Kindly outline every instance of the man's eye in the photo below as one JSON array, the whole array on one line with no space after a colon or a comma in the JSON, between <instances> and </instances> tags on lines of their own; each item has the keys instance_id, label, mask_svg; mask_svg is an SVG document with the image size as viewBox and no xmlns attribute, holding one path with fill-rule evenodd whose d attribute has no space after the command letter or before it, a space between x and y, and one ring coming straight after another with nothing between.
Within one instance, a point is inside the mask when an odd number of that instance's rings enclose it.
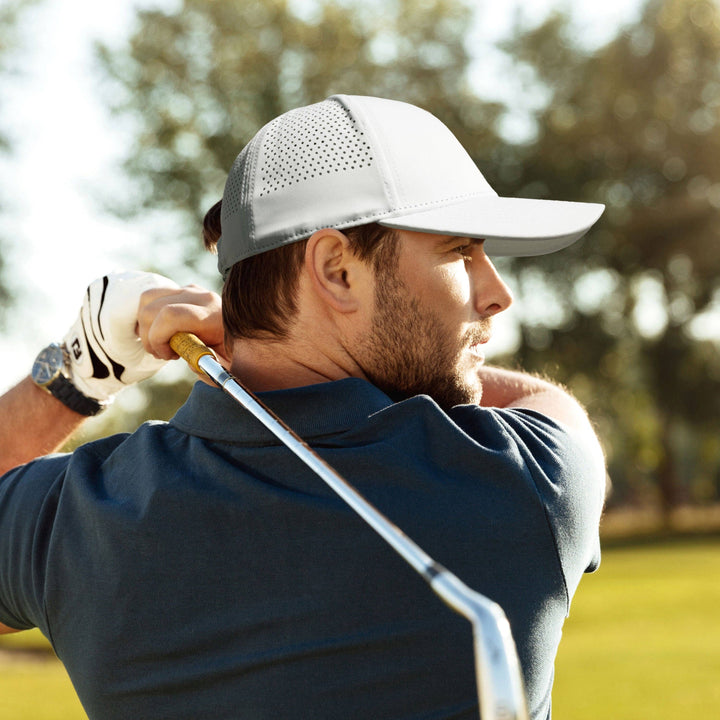
<instances>
[{"instance_id":1,"label":"man's eye","mask_svg":"<svg viewBox=\"0 0 720 720\"><path fill-rule=\"evenodd\" d=\"M453 252L457 253L467 260L472 260L470 252L472 245L467 244L465 245L459 246L454 249Z\"/></svg>"}]
</instances>

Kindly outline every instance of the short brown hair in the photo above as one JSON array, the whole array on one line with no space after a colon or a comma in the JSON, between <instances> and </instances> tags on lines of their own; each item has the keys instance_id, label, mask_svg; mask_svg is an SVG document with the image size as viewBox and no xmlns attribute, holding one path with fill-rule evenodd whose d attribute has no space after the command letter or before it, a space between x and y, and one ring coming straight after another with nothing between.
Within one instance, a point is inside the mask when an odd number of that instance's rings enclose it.
<instances>
[{"instance_id":1,"label":"short brown hair","mask_svg":"<svg viewBox=\"0 0 720 720\"><path fill-rule=\"evenodd\" d=\"M246 338L263 339L286 337L293 317L297 310L297 286L308 240L301 240L248 258L233 265L226 278L222 294L222 310L226 341L229 346L236 339ZM376 223L370 223L344 230L353 253L364 262L371 263L376 274L393 264L397 251L397 233ZM203 225L203 238L206 248L214 251L221 234L221 200L206 213Z\"/></svg>"}]
</instances>

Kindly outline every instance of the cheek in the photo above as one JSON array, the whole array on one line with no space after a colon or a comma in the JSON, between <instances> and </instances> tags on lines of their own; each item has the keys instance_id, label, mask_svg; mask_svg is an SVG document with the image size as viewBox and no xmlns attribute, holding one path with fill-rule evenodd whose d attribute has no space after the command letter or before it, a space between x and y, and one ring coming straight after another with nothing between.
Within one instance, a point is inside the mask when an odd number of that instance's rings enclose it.
<instances>
[{"instance_id":1,"label":"cheek","mask_svg":"<svg viewBox=\"0 0 720 720\"><path fill-rule=\"evenodd\" d=\"M438 262L435 258L428 259L426 255L419 252L415 254L408 252L401 258L398 276L406 286L411 294L425 306L438 311L448 312L461 307L465 308L472 302L472 286L464 260Z\"/></svg>"},{"instance_id":2,"label":"cheek","mask_svg":"<svg viewBox=\"0 0 720 720\"><path fill-rule=\"evenodd\" d=\"M465 307L471 302L471 285L469 276L465 269L464 264L458 263L453 263L439 268L433 287L434 287L435 302L448 306Z\"/></svg>"}]
</instances>

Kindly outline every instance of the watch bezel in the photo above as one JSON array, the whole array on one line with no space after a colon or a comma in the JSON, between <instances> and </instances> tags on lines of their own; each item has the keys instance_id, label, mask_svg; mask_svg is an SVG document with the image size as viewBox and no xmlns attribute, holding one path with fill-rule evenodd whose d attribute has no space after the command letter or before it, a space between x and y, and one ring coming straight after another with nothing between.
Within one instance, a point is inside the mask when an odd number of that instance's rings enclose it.
<instances>
[{"instance_id":1,"label":"watch bezel","mask_svg":"<svg viewBox=\"0 0 720 720\"><path fill-rule=\"evenodd\" d=\"M51 343L38 354L33 364L31 375L34 382L40 387L46 389L61 375L66 364L66 359L65 352L59 344L55 343Z\"/></svg>"}]
</instances>

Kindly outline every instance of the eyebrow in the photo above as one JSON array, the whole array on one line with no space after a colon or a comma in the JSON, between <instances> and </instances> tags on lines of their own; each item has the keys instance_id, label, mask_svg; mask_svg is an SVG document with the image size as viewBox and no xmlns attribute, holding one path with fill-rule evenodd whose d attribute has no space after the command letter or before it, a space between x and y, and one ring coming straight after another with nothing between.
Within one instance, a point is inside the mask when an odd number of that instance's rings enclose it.
<instances>
[{"instance_id":1,"label":"eyebrow","mask_svg":"<svg viewBox=\"0 0 720 720\"><path fill-rule=\"evenodd\" d=\"M485 238L475 238L464 236L442 236L436 243L438 247L446 247L458 243L462 243L466 242L470 245L481 245L485 242Z\"/></svg>"}]
</instances>

